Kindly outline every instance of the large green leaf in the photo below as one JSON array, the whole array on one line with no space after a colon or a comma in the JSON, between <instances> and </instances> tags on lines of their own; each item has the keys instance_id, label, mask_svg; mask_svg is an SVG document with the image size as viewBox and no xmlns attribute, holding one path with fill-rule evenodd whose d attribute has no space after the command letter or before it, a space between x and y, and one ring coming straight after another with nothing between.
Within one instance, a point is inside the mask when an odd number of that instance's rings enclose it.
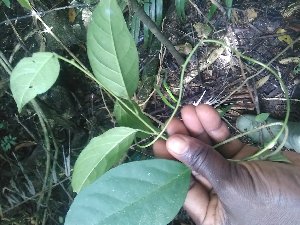
<instances>
[{"instance_id":1,"label":"large green leaf","mask_svg":"<svg viewBox=\"0 0 300 225\"><path fill-rule=\"evenodd\" d=\"M189 187L190 170L182 164L175 161L159 159L150 160L127 163L117 167L109 171L95 182L77 195L67 215L65 225L141 225L164 225L170 222L177 213L182 205Z\"/></svg>"},{"instance_id":2,"label":"large green leaf","mask_svg":"<svg viewBox=\"0 0 300 225\"><path fill-rule=\"evenodd\" d=\"M60 67L59 62L57 57L54 53L44 52L40 52L38 53L34 53L32 57L27 57L22 59L16 66L13 70L10 80L10 85L13 96L17 104L18 110L20 112L24 105L34 98L39 94L46 92L55 82L59 74Z\"/></svg>"},{"instance_id":3,"label":"large green leaf","mask_svg":"<svg viewBox=\"0 0 300 225\"><path fill-rule=\"evenodd\" d=\"M133 37L136 44L138 44L139 40L139 36L141 27L141 22L139 18L135 13L132 17L131 24L131 31L132 37Z\"/></svg>"},{"instance_id":4,"label":"large green leaf","mask_svg":"<svg viewBox=\"0 0 300 225\"><path fill-rule=\"evenodd\" d=\"M119 6L122 12L124 12L124 11L126 8L127 4L127 0L117 0Z\"/></svg>"},{"instance_id":5,"label":"large green leaf","mask_svg":"<svg viewBox=\"0 0 300 225\"><path fill-rule=\"evenodd\" d=\"M138 106L135 102L126 100L122 102L125 103L127 107L131 109L131 111L126 108L123 104L118 101L115 102L114 111L114 115L119 125L141 130L152 133L154 132L148 127L150 126L154 131L155 129L158 133L159 132L157 128L153 125L151 121L148 117L144 115L139 106ZM149 137L150 136L146 134L138 131L137 136L143 138ZM143 121L149 125L147 126L145 125L142 121Z\"/></svg>"},{"instance_id":6,"label":"large green leaf","mask_svg":"<svg viewBox=\"0 0 300 225\"><path fill-rule=\"evenodd\" d=\"M74 191L78 193L82 188L93 182L102 175L113 166L120 161L124 154L129 148L135 138L136 130L130 128L124 127L116 127L111 129L99 136L92 139L88 145L83 149L78 158L75 164L72 179L72 186Z\"/></svg>"},{"instance_id":7,"label":"large green leaf","mask_svg":"<svg viewBox=\"0 0 300 225\"><path fill-rule=\"evenodd\" d=\"M2 0L3 4L4 3L9 9L11 4L10 0Z\"/></svg>"},{"instance_id":8,"label":"large green leaf","mask_svg":"<svg viewBox=\"0 0 300 225\"><path fill-rule=\"evenodd\" d=\"M87 39L87 47L89 60L95 76L105 88L117 96L126 99L130 99L136 90L138 82L138 53L133 39L124 20L122 12L117 4L116 0L102 0L96 8L93 14L92 19L88 28Z\"/></svg>"}]
</instances>

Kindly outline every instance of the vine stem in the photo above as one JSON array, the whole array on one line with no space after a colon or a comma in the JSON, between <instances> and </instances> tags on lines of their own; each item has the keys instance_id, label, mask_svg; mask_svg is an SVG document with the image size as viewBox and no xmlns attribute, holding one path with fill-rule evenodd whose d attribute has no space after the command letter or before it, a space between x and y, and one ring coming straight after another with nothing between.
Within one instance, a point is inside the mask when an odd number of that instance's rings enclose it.
<instances>
[{"instance_id":1,"label":"vine stem","mask_svg":"<svg viewBox=\"0 0 300 225\"><path fill-rule=\"evenodd\" d=\"M180 77L179 92L178 102L176 104L175 108L172 113L169 119L166 123L164 127L159 133L155 130L145 121L138 117L132 109L125 104L123 100L106 89L103 86L86 68L79 65L73 60L69 60L61 56L57 55L58 58L71 64L77 68L85 74L94 81L108 93L112 96L116 98L122 105L124 107L139 118L141 122L145 125L152 131L154 135L157 135L154 140L147 144L141 147L145 148L150 146L156 141L160 138L167 139L163 135L168 126L170 122L174 117L178 110L181 104L181 100L183 95L183 79L185 72L187 66L191 58L199 46L203 45L205 43L213 43L221 45L232 50L233 52L246 60L259 65L266 69L274 75L279 81L279 82L287 100L287 110L286 114L282 127L275 137L270 143L276 143L279 138L285 130L287 135L288 131L287 124L290 112L290 103L287 89L285 85L279 75L272 69L267 65L252 58L244 55L238 51L229 47L229 46L222 42L217 40L207 40L203 40L196 45L191 52L183 64ZM265 145L267 146L249 158L250 161L256 159L270 149L271 144ZM233 92L226 98L229 98L233 94L251 79L258 75L256 74L245 79L243 83ZM287 138L284 138L282 143L278 146L275 152L279 152ZM216 146L220 146L234 139L229 139L222 142ZM247 132L232 138L236 139L243 136L249 133ZM260 127L255 129L255 132L266 127L266 125ZM150 132L141 131L148 134Z\"/></svg>"},{"instance_id":2,"label":"vine stem","mask_svg":"<svg viewBox=\"0 0 300 225\"><path fill-rule=\"evenodd\" d=\"M37 212L40 208L40 206L43 200L45 192L44 191L46 190L48 178L49 176L51 159L50 152L50 141L49 137L48 132L45 121L46 121L46 118L42 110L36 101L35 99L31 100L31 103L34 109L38 116L44 135L44 139L46 155L46 165L44 179L42 188L42 192L38 200L37 205Z\"/></svg>"},{"instance_id":3,"label":"vine stem","mask_svg":"<svg viewBox=\"0 0 300 225\"><path fill-rule=\"evenodd\" d=\"M283 132L288 129L287 125L290 113L290 102L288 94L288 91L284 83L280 77L276 72L276 71L271 68L267 65L252 58L244 55L238 51L234 49L229 47L229 46L222 42L217 40L213 40L207 39L208 40L203 40L200 42L205 43L214 43L219 44L227 48L228 48L236 54L250 62L257 64L261 66L265 69L266 69L274 75L279 82L282 89L284 93L286 99L286 103L287 109L284 121L281 129L270 143L273 142L277 142L277 141ZM270 145L268 143L268 145L249 158L249 159L253 160L258 158L268 150L270 149ZM246 82L255 77L259 74L257 73L247 78L242 84L246 84ZM282 143L278 146L274 152L278 152L283 146L286 139L284 139ZM235 91L230 94L230 96L238 90L237 88ZM241 84L238 88L240 89L242 86ZM223 144L223 142L221 142L219 146Z\"/></svg>"},{"instance_id":4,"label":"vine stem","mask_svg":"<svg viewBox=\"0 0 300 225\"><path fill-rule=\"evenodd\" d=\"M170 122L174 117L178 110L178 109L181 105L181 101L183 94L183 80L186 68L191 58L195 52L202 43L198 43L192 50L182 66L181 74L180 76L179 93L178 100L176 104L175 108L172 113L169 119L166 123L164 127L159 134L155 137L153 141L152 141L146 145L142 146L141 147L145 148L150 146L160 138L163 134L167 128Z\"/></svg>"},{"instance_id":5,"label":"vine stem","mask_svg":"<svg viewBox=\"0 0 300 225\"><path fill-rule=\"evenodd\" d=\"M216 40L203 40L195 46L183 65L182 64L182 69L180 79L180 86L179 84L180 89L179 94L178 101L174 110L170 118L167 122L165 126L157 137L153 141L146 145L141 147L148 147L158 140L163 133L166 129L172 119L175 115L181 103L182 96L183 92L183 79L187 64L188 64L192 56L198 47L204 43L214 43L219 44L227 48L229 48L238 55L243 58L249 61L259 65L268 70L278 79L282 89L283 89L285 96L287 100L287 110L284 122L282 123L277 123L270 125L265 125L258 128L254 129L254 131L248 132L243 133L225 141L220 143L213 147L218 147L235 139L239 138L248 134L270 126L278 125L282 125L281 129L275 137L270 143L276 143L279 138L284 131L286 131L285 137L282 142L272 154L277 153L283 146L286 140L287 135L288 131L287 124L290 112L290 103L289 99L288 92L285 85L282 80L276 72L265 64L251 58L242 54L238 51L229 47L224 43L220 41ZM261 150L252 156L247 159L249 160L253 160L258 158L268 150L275 145L266 144L266 147ZM255 77L257 75L247 78L243 83L245 84L249 80ZM267 158L270 154L266 156Z\"/></svg>"},{"instance_id":6,"label":"vine stem","mask_svg":"<svg viewBox=\"0 0 300 225\"><path fill-rule=\"evenodd\" d=\"M37 100L32 99L30 102L39 119L39 121L41 125L43 131L45 148L46 154L46 165L44 178L41 195L40 196L37 203L37 211L39 211L42 202L44 197L45 192L47 185L47 181L49 176L51 160L50 150L50 141L47 128L46 126L47 120L42 110L36 101ZM4 68L9 75L10 77L12 74L12 68L10 64L5 60L0 59L0 63Z\"/></svg>"},{"instance_id":7,"label":"vine stem","mask_svg":"<svg viewBox=\"0 0 300 225\"><path fill-rule=\"evenodd\" d=\"M276 150L266 155L262 154L266 151L260 150L258 153L260 154L255 154L251 156L247 157L242 160L246 161L250 161L259 159L262 160L266 159L273 155L277 154L282 148L287 140L288 136L288 129L284 129L285 133L285 134L282 141L278 147L277 146ZM277 143L273 141L275 138L267 144L265 148L268 149L272 148L272 147Z\"/></svg>"},{"instance_id":8,"label":"vine stem","mask_svg":"<svg viewBox=\"0 0 300 225\"><path fill-rule=\"evenodd\" d=\"M274 126L281 126L285 125L281 122L274 122L274 123L263 125L246 132L244 132L240 134L233 137L229 138L224 141L213 146L213 148L217 148L232 141L242 137L258 131L262 129Z\"/></svg>"},{"instance_id":9,"label":"vine stem","mask_svg":"<svg viewBox=\"0 0 300 225\"><path fill-rule=\"evenodd\" d=\"M49 129L49 136L52 137L52 141L55 151L53 156L52 169L52 173L55 173L56 169L57 160L59 151L59 148L56 141L50 125L49 124L47 120L45 122ZM46 223L48 207L48 203L51 197L52 192L53 182L52 178L50 178L48 182L48 189L49 189L45 202L45 208L42 223L42 225L45 225ZM50 164L49 166L49 171L50 169Z\"/></svg>"}]
</instances>

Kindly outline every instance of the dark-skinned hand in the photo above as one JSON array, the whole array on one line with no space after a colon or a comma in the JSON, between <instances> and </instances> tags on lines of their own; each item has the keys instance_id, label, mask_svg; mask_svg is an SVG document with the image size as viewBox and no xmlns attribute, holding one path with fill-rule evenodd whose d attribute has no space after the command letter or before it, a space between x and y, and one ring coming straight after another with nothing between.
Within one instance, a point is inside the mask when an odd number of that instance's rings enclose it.
<instances>
[{"instance_id":1,"label":"dark-skinned hand","mask_svg":"<svg viewBox=\"0 0 300 225\"><path fill-rule=\"evenodd\" d=\"M256 152L256 148L242 143L237 139L214 150L211 145L224 141L230 136L229 130L215 109L207 105L200 105L196 107L189 105L181 110L182 120L173 119L167 128L169 137L166 142L161 140L157 141L153 147L156 156L169 159L175 159L181 161L192 169L193 181L183 206L197 225L300 225L300 154L292 152L283 152L291 162L290 164L266 161L233 162L226 159L241 159Z\"/></svg>"}]
</instances>

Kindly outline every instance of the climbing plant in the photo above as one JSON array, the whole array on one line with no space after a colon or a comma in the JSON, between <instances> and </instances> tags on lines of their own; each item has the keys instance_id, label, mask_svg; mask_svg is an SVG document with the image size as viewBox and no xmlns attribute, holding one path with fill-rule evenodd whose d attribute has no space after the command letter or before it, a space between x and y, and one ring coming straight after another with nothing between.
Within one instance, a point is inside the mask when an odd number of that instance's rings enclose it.
<instances>
[{"instance_id":1,"label":"climbing plant","mask_svg":"<svg viewBox=\"0 0 300 225\"><path fill-rule=\"evenodd\" d=\"M78 194L70 208L65 221L65 225L100 224L112 225L121 224L143 224L147 225L158 224L167 224L172 220L182 206L189 187L191 170L179 162L160 159L154 159L123 164L112 169L124 156L136 138L155 136L154 140L145 146L149 146L160 137L166 139L163 134L167 125L161 130L154 126L151 121L141 110L132 98L137 88L139 79L139 62L138 55L134 40L128 29L121 10L116 0L102 0L94 10L87 34L87 50L89 60L93 73L89 71L79 63L50 52L35 53L32 57L23 58L13 70L10 81L12 93L20 112L26 104L33 100L36 96L47 91L55 82L58 77L60 68L59 60L65 61L75 66L96 83L111 96L115 99L114 115L119 125L92 139L87 146L83 149L75 163L72 179L72 188ZM212 43L224 45L221 41L205 40L196 45L182 66L180 78L180 91L171 117L173 117L179 107L182 94L182 86L185 69L191 57L197 48L204 43ZM288 114L278 133L272 141L276 142L284 131L288 118ZM263 66L261 63L241 55L246 59ZM276 76L275 71L269 70ZM265 147L264 151L270 149Z\"/></svg>"}]
</instances>

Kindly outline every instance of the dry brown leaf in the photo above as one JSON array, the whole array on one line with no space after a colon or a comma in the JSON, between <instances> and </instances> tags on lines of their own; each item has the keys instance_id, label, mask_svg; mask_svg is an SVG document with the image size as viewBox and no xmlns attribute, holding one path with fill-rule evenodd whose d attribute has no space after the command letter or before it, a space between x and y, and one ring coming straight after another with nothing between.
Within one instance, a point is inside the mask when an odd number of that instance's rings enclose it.
<instances>
[{"instance_id":1,"label":"dry brown leaf","mask_svg":"<svg viewBox=\"0 0 300 225\"><path fill-rule=\"evenodd\" d=\"M191 52L193 48L191 44L186 42L187 43L175 46L175 49L180 53L185 55L189 55Z\"/></svg>"},{"instance_id":2,"label":"dry brown leaf","mask_svg":"<svg viewBox=\"0 0 300 225\"><path fill-rule=\"evenodd\" d=\"M279 34L284 34L279 36L278 35L278 39L283 42L287 43L289 45L293 42L292 37L291 39L290 35L285 34L286 32L287 31L281 28L279 28L276 33Z\"/></svg>"},{"instance_id":3,"label":"dry brown leaf","mask_svg":"<svg viewBox=\"0 0 300 225\"><path fill-rule=\"evenodd\" d=\"M261 87L269 80L270 76L271 75L268 75L262 78L256 82L256 88L259 89Z\"/></svg>"},{"instance_id":4,"label":"dry brown leaf","mask_svg":"<svg viewBox=\"0 0 300 225\"><path fill-rule=\"evenodd\" d=\"M212 51L206 60L207 61L200 61L199 64L199 70L200 72L204 70L210 66L212 64L221 56L225 49L226 48L221 47L219 48L218 48Z\"/></svg>"},{"instance_id":5,"label":"dry brown leaf","mask_svg":"<svg viewBox=\"0 0 300 225\"><path fill-rule=\"evenodd\" d=\"M70 8L68 11L68 18L70 23L74 23L76 18L77 14L74 8Z\"/></svg>"},{"instance_id":6,"label":"dry brown leaf","mask_svg":"<svg viewBox=\"0 0 300 225\"><path fill-rule=\"evenodd\" d=\"M286 65L292 63L300 63L300 57L290 57L283 59L278 62L281 64Z\"/></svg>"},{"instance_id":7,"label":"dry brown leaf","mask_svg":"<svg viewBox=\"0 0 300 225\"><path fill-rule=\"evenodd\" d=\"M253 20L257 18L258 15L254 8L248 8L246 11L246 15L248 22L252 22Z\"/></svg>"},{"instance_id":8,"label":"dry brown leaf","mask_svg":"<svg viewBox=\"0 0 300 225\"><path fill-rule=\"evenodd\" d=\"M202 23L198 22L192 26L194 27L194 28L197 34L198 38L202 39L203 38L207 38L210 34L212 32L212 28L207 24Z\"/></svg>"}]
</instances>

